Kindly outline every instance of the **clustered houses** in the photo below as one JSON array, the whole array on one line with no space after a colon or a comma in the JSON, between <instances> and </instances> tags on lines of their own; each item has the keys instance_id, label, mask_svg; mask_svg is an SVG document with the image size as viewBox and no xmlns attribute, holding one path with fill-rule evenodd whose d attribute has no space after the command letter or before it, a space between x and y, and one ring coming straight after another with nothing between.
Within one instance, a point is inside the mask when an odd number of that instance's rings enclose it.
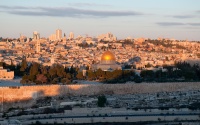
<instances>
[{"instance_id":1,"label":"clustered houses","mask_svg":"<svg viewBox=\"0 0 200 125\"><path fill-rule=\"evenodd\" d=\"M100 35L96 38L79 36L76 38L74 38L74 34L71 32L68 39L66 36L62 37L62 31L57 29L56 33L48 38L40 38L40 34L38 32L34 32L34 36L33 39L25 37L21 35L19 39L5 39L1 40L0 45L0 60L8 64L11 64L11 62L16 65L20 63L25 56L28 62L37 62L41 64L50 66L54 63L59 63L66 67L74 66L76 67L87 66L91 67L92 63L99 63L102 54L105 50L109 49L115 56L118 63L122 65L130 65L136 68L144 68L148 63L152 66L173 65L177 61L194 60L198 59L198 52L200 48L200 44L197 42L179 41L175 40L159 39L156 40L161 41L165 44L168 44L170 41L171 47L166 47L162 45L155 45L147 41L151 39L146 39L142 38L134 39L129 38L119 41L117 41L116 37L111 33ZM126 40L131 41L132 44L126 44ZM178 45L186 48L177 48ZM101 42L105 40L107 42Z\"/></svg>"},{"instance_id":2,"label":"clustered houses","mask_svg":"<svg viewBox=\"0 0 200 125\"><path fill-rule=\"evenodd\" d=\"M14 71L10 71L6 69L3 69L3 67L0 67L0 79L5 79L5 80L9 79L13 79L14 77Z\"/></svg>"}]
</instances>

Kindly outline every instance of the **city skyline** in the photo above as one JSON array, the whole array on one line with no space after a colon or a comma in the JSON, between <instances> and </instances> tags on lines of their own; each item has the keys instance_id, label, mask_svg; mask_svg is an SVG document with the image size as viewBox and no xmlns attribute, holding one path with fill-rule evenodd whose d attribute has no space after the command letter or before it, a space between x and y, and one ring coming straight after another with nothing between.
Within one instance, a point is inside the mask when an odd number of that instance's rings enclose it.
<instances>
[{"instance_id":1,"label":"city skyline","mask_svg":"<svg viewBox=\"0 0 200 125\"><path fill-rule=\"evenodd\" d=\"M0 21L1 32L0 37L4 37L19 38L19 35L22 34L28 37L32 37L33 31L38 31L42 37L47 37L53 33L57 29L62 29L62 36L64 33L69 34L70 32L74 32L76 38L79 35L85 36L87 34L92 37L104 33L111 32L119 39L123 39L129 36L133 38L143 37L148 38L156 38L160 37L167 38L171 38L183 40L195 40L199 41L200 39L199 33L200 29L200 24L198 21L200 17L200 8L199 10L200 1L190 0L181 0L171 1L173 0L164 1L154 0L153 2L145 0L139 1L127 0L123 1L115 0L103 1L99 1L85 0L84 2L80 0L73 1L73 0L66 1L62 0L58 1L48 0L37 0L35 1L31 0L27 1L23 0L19 1L9 0L3 0L0 5L0 9L1 17L3 17Z\"/></svg>"}]
</instances>

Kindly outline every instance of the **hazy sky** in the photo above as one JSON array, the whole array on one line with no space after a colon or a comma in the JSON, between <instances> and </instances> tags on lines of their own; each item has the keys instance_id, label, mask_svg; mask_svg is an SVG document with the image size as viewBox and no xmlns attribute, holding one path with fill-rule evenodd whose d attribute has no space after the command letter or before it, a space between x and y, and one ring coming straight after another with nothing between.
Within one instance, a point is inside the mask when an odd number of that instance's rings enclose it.
<instances>
[{"instance_id":1,"label":"hazy sky","mask_svg":"<svg viewBox=\"0 0 200 125\"><path fill-rule=\"evenodd\" d=\"M130 36L133 38L143 37L148 38L156 38L160 37L167 38L195 40L200 40L200 0L1 0L0 5L0 36L5 37L12 37L19 38L20 33L28 37L32 37L33 31L38 31L42 37L47 37L55 32L58 28L68 35L70 31L74 32L75 36L80 35L84 36L87 34L92 37L104 33L111 32L120 39Z\"/></svg>"}]
</instances>

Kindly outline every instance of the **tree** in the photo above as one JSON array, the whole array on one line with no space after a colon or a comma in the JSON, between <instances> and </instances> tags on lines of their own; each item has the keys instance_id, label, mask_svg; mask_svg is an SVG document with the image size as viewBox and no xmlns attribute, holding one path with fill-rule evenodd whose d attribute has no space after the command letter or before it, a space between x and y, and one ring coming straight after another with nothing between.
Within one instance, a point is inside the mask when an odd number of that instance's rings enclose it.
<instances>
[{"instance_id":1,"label":"tree","mask_svg":"<svg viewBox=\"0 0 200 125\"><path fill-rule=\"evenodd\" d=\"M71 84L71 80L67 78L63 78L61 81L61 83L66 84Z\"/></svg>"},{"instance_id":2,"label":"tree","mask_svg":"<svg viewBox=\"0 0 200 125\"><path fill-rule=\"evenodd\" d=\"M113 73L109 71L106 71L106 79L109 80L113 79Z\"/></svg>"},{"instance_id":3,"label":"tree","mask_svg":"<svg viewBox=\"0 0 200 125\"><path fill-rule=\"evenodd\" d=\"M98 79L104 76L105 75L104 71L103 71L100 69L99 68L96 72L96 75Z\"/></svg>"},{"instance_id":4,"label":"tree","mask_svg":"<svg viewBox=\"0 0 200 125\"><path fill-rule=\"evenodd\" d=\"M71 79L72 79L72 77L70 73L67 73L66 76L66 78Z\"/></svg>"},{"instance_id":5,"label":"tree","mask_svg":"<svg viewBox=\"0 0 200 125\"><path fill-rule=\"evenodd\" d=\"M84 79L83 73L82 72L78 72L77 76L76 74L77 79L81 79L80 80Z\"/></svg>"},{"instance_id":6,"label":"tree","mask_svg":"<svg viewBox=\"0 0 200 125\"><path fill-rule=\"evenodd\" d=\"M113 77L116 78L122 75L122 70L114 70L113 73Z\"/></svg>"},{"instance_id":7,"label":"tree","mask_svg":"<svg viewBox=\"0 0 200 125\"><path fill-rule=\"evenodd\" d=\"M27 76L26 74L22 77L22 81L21 79L20 83L24 84L28 82L29 80L28 74Z\"/></svg>"},{"instance_id":8,"label":"tree","mask_svg":"<svg viewBox=\"0 0 200 125\"><path fill-rule=\"evenodd\" d=\"M152 70L142 70L140 74L140 76L146 79L153 79L155 74Z\"/></svg>"},{"instance_id":9,"label":"tree","mask_svg":"<svg viewBox=\"0 0 200 125\"><path fill-rule=\"evenodd\" d=\"M136 75L135 74L134 82L137 83L141 83L142 82L142 78L140 76Z\"/></svg>"},{"instance_id":10,"label":"tree","mask_svg":"<svg viewBox=\"0 0 200 125\"><path fill-rule=\"evenodd\" d=\"M96 76L94 72L92 70L88 70L87 74L88 72L88 79L93 80L94 80Z\"/></svg>"},{"instance_id":11,"label":"tree","mask_svg":"<svg viewBox=\"0 0 200 125\"><path fill-rule=\"evenodd\" d=\"M33 82L36 80L36 76L34 75L30 75L29 74L28 79Z\"/></svg>"},{"instance_id":12,"label":"tree","mask_svg":"<svg viewBox=\"0 0 200 125\"><path fill-rule=\"evenodd\" d=\"M66 76L66 73L64 67L61 65L55 65L56 73L58 77L62 78Z\"/></svg>"},{"instance_id":13,"label":"tree","mask_svg":"<svg viewBox=\"0 0 200 125\"><path fill-rule=\"evenodd\" d=\"M75 71L75 67L74 69L73 64L70 68L70 70L69 70L72 75Z\"/></svg>"},{"instance_id":14,"label":"tree","mask_svg":"<svg viewBox=\"0 0 200 125\"><path fill-rule=\"evenodd\" d=\"M98 97L98 103L97 101L98 107L104 107L107 101L106 97L103 95L102 95Z\"/></svg>"},{"instance_id":15,"label":"tree","mask_svg":"<svg viewBox=\"0 0 200 125\"><path fill-rule=\"evenodd\" d=\"M56 84L60 81L59 80L58 78L54 78L51 82L52 84Z\"/></svg>"},{"instance_id":16,"label":"tree","mask_svg":"<svg viewBox=\"0 0 200 125\"><path fill-rule=\"evenodd\" d=\"M67 78L63 78L61 81L61 83L66 84Z\"/></svg>"},{"instance_id":17,"label":"tree","mask_svg":"<svg viewBox=\"0 0 200 125\"><path fill-rule=\"evenodd\" d=\"M149 62L148 64L144 66L147 68L153 67L152 66Z\"/></svg>"},{"instance_id":18,"label":"tree","mask_svg":"<svg viewBox=\"0 0 200 125\"><path fill-rule=\"evenodd\" d=\"M54 78L56 76L56 72L54 68L50 68L49 73L49 75L52 77L50 78Z\"/></svg>"},{"instance_id":19,"label":"tree","mask_svg":"<svg viewBox=\"0 0 200 125\"><path fill-rule=\"evenodd\" d=\"M158 118L159 123L161 120L161 118Z\"/></svg>"},{"instance_id":20,"label":"tree","mask_svg":"<svg viewBox=\"0 0 200 125\"><path fill-rule=\"evenodd\" d=\"M15 76L23 76L23 74L20 70L21 66L19 64L15 66L15 68L14 72Z\"/></svg>"},{"instance_id":21,"label":"tree","mask_svg":"<svg viewBox=\"0 0 200 125\"><path fill-rule=\"evenodd\" d=\"M30 73L28 74L35 76L38 74L39 74L39 67L40 65L39 64L34 62L30 69Z\"/></svg>"},{"instance_id":22,"label":"tree","mask_svg":"<svg viewBox=\"0 0 200 125\"><path fill-rule=\"evenodd\" d=\"M42 84L47 82L47 77L43 74L38 74L36 80L42 83Z\"/></svg>"},{"instance_id":23,"label":"tree","mask_svg":"<svg viewBox=\"0 0 200 125\"><path fill-rule=\"evenodd\" d=\"M4 62L0 62L0 66L4 67L3 66L6 64Z\"/></svg>"},{"instance_id":24,"label":"tree","mask_svg":"<svg viewBox=\"0 0 200 125\"><path fill-rule=\"evenodd\" d=\"M24 72L24 70L25 72L27 67L27 63L26 59L22 59L22 61L20 71Z\"/></svg>"},{"instance_id":25,"label":"tree","mask_svg":"<svg viewBox=\"0 0 200 125\"><path fill-rule=\"evenodd\" d=\"M48 73L47 67L48 68L49 67L43 66L41 68L41 73L45 75L49 74Z\"/></svg>"},{"instance_id":26,"label":"tree","mask_svg":"<svg viewBox=\"0 0 200 125\"><path fill-rule=\"evenodd\" d=\"M35 124L37 125L41 125L43 124L39 121L36 121Z\"/></svg>"}]
</instances>

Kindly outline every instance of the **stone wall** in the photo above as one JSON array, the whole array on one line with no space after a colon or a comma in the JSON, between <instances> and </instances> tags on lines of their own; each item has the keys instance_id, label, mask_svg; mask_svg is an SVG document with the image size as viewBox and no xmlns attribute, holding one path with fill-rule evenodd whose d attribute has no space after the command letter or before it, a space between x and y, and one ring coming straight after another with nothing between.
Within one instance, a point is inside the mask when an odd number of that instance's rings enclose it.
<instances>
[{"instance_id":1,"label":"stone wall","mask_svg":"<svg viewBox=\"0 0 200 125\"><path fill-rule=\"evenodd\" d=\"M70 85L55 85L35 86L30 86L10 87L0 87L0 102L4 101L5 102L21 101L25 100L34 99L41 97L48 96L59 96L80 95L88 95L109 94L126 94L143 93L147 93L166 92L181 91L196 90L200 90L200 85L199 81L194 83L145 83L135 84L131 83L127 84L90 84Z\"/></svg>"}]
</instances>

